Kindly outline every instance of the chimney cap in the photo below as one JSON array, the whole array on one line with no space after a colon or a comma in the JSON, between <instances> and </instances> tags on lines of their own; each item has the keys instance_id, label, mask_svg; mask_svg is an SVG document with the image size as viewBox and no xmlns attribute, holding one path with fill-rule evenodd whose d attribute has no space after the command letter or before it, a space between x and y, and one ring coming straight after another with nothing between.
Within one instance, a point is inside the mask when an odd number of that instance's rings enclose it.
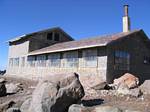
<instances>
[{"instance_id":1,"label":"chimney cap","mask_svg":"<svg viewBox=\"0 0 150 112\"><path fill-rule=\"evenodd\" d=\"M124 7L127 7L125 6L129 7L129 5L128 4L124 4Z\"/></svg>"}]
</instances>

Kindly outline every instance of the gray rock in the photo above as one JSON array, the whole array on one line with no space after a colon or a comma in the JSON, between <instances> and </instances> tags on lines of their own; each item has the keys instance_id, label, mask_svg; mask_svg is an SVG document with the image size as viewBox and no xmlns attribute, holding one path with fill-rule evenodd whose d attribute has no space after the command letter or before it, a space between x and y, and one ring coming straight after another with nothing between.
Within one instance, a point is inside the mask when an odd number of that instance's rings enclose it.
<instances>
[{"instance_id":1,"label":"gray rock","mask_svg":"<svg viewBox=\"0 0 150 112\"><path fill-rule=\"evenodd\" d=\"M70 106L68 112L80 112L87 111L87 109L86 108L82 106L77 104L74 104Z\"/></svg>"},{"instance_id":2,"label":"gray rock","mask_svg":"<svg viewBox=\"0 0 150 112\"><path fill-rule=\"evenodd\" d=\"M28 108L29 109L31 101L31 98L28 99L24 102L23 103L20 108L21 112L27 112Z\"/></svg>"},{"instance_id":3,"label":"gray rock","mask_svg":"<svg viewBox=\"0 0 150 112\"><path fill-rule=\"evenodd\" d=\"M0 96L5 96L6 94L6 88L4 83L0 83Z\"/></svg>"},{"instance_id":4,"label":"gray rock","mask_svg":"<svg viewBox=\"0 0 150 112\"><path fill-rule=\"evenodd\" d=\"M108 82L102 82L90 88L97 90L106 90L104 89L108 90L112 88L110 87L108 87L110 86L106 83Z\"/></svg>"},{"instance_id":5,"label":"gray rock","mask_svg":"<svg viewBox=\"0 0 150 112\"><path fill-rule=\"evenodd\" d=\"M127 86L123 84L121 84L117 90L117 94L125 95L129 95L134 97L138 97L142 95L142 93L140 89L140 88L129 89L128 86Z\"/></svg>"},{"instance_id":6,"label":"gray rock","mask_svg":"<svg viewBox=\"0 0 150 112\"><path fill-rule=\"evenodd\" d=\"M7 93L17 93L19 90L20 89L19 86L13 83L10 83L5 85L6 87Z\"/></svg>"},{"instance_id":7,"label":"gray rock","mask_svg":"<svg viewBox=\"0 0 150 112\"><path fill-rule=\"evenodd\" d=\"M90 107L86 107L76 104L74 104L69 107L69 111L67 112L122 112L122 110L118 108L110 106L100 106Z\"/></svg>"},{"instance_id":8,"label":"gray rock","mask_svg":"<svg viewBox=\"0 0 150 112\"><path fill-rule=\"evenodd\" d=\"M133 88L135 89L130 89L129 93L127 93L131 96L138 97L142 95L143 94L140 88Z\"/></svg>"},{"instance_id":9,"label":"gray rock","mask_svg":"<svg viewBox=\"0 0 150 112\"><path fill-rule=\"evenodd\" d=\"M19 108L10 108L5 112L21 112Z\"/></svg>"},{"instance_id":10,"label":"gray rock","mask_svg":"<svg viewBox=\"0 0 150 112\"><path fill-rule=\"evenodd\" d=\"M11 107L15 106L16 103L14 101L10 100L11 101L8 101L2 104L0 104L0 112L4 112L10 108L13 108Z\"/></svg>"},{"instance_id":11,"label":"gray rock","mask_svg":"<svg viewBox=\"0 0 150 112\"><path fill-rule=\"evenodd\" d=\"M130 91L127 85L123 83L122 84L121 83L119 87L118 85L117 93L120 94L124 95L128 95Z\"/></svg>"},{"instance_id":12,"label":"gray rock","mask_svg":"<svg viewBox=\"0 0 150 112\"><path fill-rule=\"evenodd\" d=\"M145 80L143 84L139 87L144 94L150 94L150 80Z\"/></svg>"},{"instance_id":13,"label":"gray rock","mask_svg":"<svg viewBox=\"0 0 150 112\"><path fill-rule=\"evenodd\" d=\"M129 110L125 110L125 112L141 112L141 111Z\"/></svg>"},{"instance_id":14,"label":"gray rock","mask_svg":"<svg viewBox=\"0 0 150 112\"><path fill-rule=\"evenodd\" d=\"M0 78L0 83L4 83L6 80L4 78Z\"/></svg>"},{"instance_id":15,"label":"gray rock","mask_svg":"<svg viewBox=\"0 0 150 112\"><path fill-rule=\"evenodd\" d=\"M77 74L75 73L71 73L73 74L69 74L64 77L65 76L59 76L61 77L55 80L55 81L50 79L50 81L48 78L40 82L39 83L36 88L34 92L33 93L31 103L29 108L29 112L65 112L68 110L69 106L73 104L78 102L84 95L84 90L79 80L79 78Z\"/></svg>"},{"instance_id":16,"label":"gray rock","mask_svg":"<svg viewBox=\"0 0 150 112\"><path fill-rule=\"evenodd\" d=\"M99 107L95 107L94 111L95 110L94 112L121 112L123 111L118 108L110 106L97 106Z\"/></svg>"}]
</instances>

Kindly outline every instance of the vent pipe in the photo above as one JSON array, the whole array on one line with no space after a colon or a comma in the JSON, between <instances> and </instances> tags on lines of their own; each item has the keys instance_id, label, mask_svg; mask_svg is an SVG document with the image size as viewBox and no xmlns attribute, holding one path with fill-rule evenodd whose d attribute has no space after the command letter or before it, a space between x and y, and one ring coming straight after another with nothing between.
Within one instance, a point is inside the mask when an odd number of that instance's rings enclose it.
<instances>
[{"instance_id":1,"label":"vent pipe","mask_svg":"<svg viewBox=\"0 0 150 112\"><path fill-rule=\"evenodd\" d=\"M129 5L124 5L124 10L123 23L123 32L129 32L130 30L130 19L128 15L128 9Z\"/></svg>"}]
</instances>

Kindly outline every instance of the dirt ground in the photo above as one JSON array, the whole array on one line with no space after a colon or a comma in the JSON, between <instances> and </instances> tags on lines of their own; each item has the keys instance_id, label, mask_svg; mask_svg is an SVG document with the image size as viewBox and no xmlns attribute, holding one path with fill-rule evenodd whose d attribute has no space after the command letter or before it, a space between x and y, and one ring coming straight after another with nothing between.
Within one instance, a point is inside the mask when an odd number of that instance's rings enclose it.
<instances>
[{"instance_id":1,"label":"dirt ground","mask_svg":"<svg viewBox=\"0 0 150 112\"><path fill-rule=\"evenodd\" d=\"M105 96L100 94L98 90L96 93L98 95L90 94L85 98L83 98L83 104L85 104L87 106L105 105L107 105L117 107L124 110L130 109L131 110L138 110L144 112L150 112L150 95L144 95L138 98L127 96L121 96L105 95ZM18 102L18 106L19 106L27 99L31 97L32 93L36 86L38 82L36 81L31 80L27 79L13 77L9 77L3 76L3 78L5 78L8 84L9 83L21 83L23 88L23 91L19 92L16 94L14 94L8 95L4 97L0 97L0 107L1 109L1 105L5 104L6 102L15 101L13 102Z\"/></svg>"}]
</instances>

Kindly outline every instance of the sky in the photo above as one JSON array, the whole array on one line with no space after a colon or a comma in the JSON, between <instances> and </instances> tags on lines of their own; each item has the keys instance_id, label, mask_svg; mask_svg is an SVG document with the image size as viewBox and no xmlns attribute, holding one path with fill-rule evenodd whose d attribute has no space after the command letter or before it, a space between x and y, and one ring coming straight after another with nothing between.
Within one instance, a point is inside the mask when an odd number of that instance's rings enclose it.
<instances>
[{"instance_id":1,"label":"sky","mask_svg":"<svg viewBox=\"0 0 150 112\"><path fill-rule=\"evenodd\" d=\"M149 38L150 36L150 0L0 0L0 70L6 69L7 64L8 50L8 45L7 41L21 35L26 34L44 29L55 27L60 27L75 39L77 40L93 36L110 34L120 32L122 32L122 16L124 15L123 8L124 3L129 5L129 15L131 19L131 30L138 29L143 29Z\"/></svg>"}]
</instances>

